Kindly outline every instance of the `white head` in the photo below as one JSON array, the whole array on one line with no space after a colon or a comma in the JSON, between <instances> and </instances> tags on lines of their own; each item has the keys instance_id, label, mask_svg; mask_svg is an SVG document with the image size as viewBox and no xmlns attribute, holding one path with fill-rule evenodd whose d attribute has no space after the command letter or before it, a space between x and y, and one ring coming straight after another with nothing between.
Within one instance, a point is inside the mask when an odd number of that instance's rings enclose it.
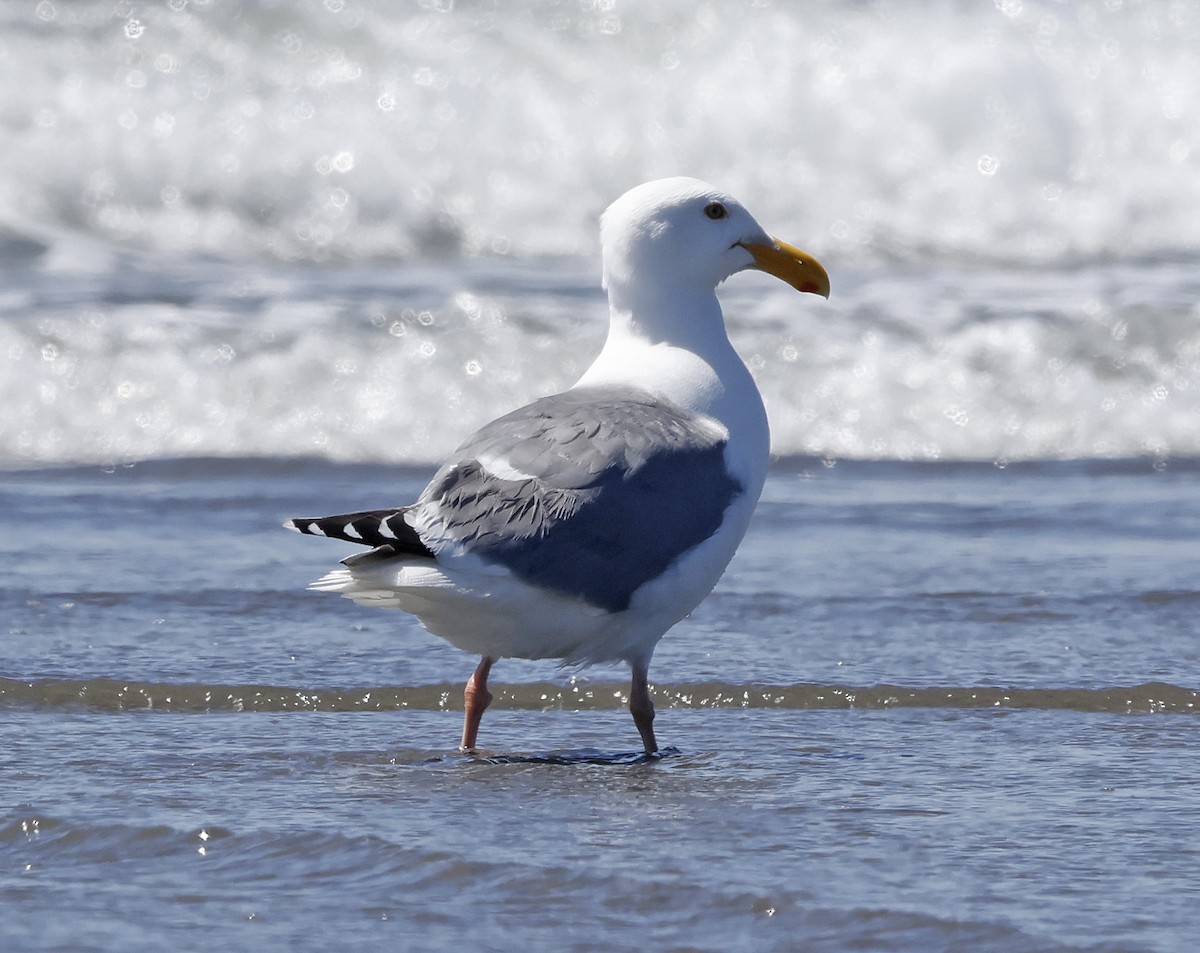
<instances>
[{"instance_id":1,"label":"white head","mask_svg":"<svg viewBox=\"0 0 1200 953\"><path fill-rule=\"evenodd\" d=\"M711 292L722 280L739 271L754 267L777 276L799 290L829 296L829 280L823 268L808 255L771 237L737 199L699 180L682 176L647 182L628 191L608 208L601 219L604 283L615 303L624 299L632 307L639 301L688 290Z\"/></svg>"}]
</instances>

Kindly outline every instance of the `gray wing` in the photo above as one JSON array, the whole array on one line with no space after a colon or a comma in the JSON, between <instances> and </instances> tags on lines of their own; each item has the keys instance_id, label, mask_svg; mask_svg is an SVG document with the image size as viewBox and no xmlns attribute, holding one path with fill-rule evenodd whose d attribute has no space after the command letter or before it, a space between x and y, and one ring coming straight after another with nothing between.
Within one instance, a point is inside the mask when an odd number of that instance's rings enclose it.
<instances>
[{"instance_id":1,"label":"gray wing","mask_svg":"<svg viewBox=\"0 0 1200 953\"><path fill-rule=\"evenodd\" d=\"M525 581L573 596L613 612L627 608L634 590L662 573L672 561L716 532L727 508L743 488L725 469L723 440L709 424L672 405L635 390L592 387L544 398L486 425L460 447L453 461L439 470L416 505L422 541L436 553L452 545L508 568Z\"/></svg>"}]
</instances>

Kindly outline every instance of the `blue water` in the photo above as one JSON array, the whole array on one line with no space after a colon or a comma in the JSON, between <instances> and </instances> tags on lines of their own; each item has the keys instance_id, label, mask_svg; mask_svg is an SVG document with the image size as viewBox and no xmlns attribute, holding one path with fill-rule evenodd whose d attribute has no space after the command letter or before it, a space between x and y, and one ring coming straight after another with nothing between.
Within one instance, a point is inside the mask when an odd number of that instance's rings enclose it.
<instances>
[{"instance_id":1,"label":"blue water","mask_svg":"<svg viewBox=\"0 0 1200 953\"><path fill-rule=\"evenodd\" d=\"M5 534L0 739L0 880L6 949L147 949L205 941L260 949L552 945L573 951L650 942L664 949L1190 950L1199 887L1191 838L1200 780L1190 753L1199 701L1194 542L1200 523L1200 468L1185 462L1010 465L784 462L774 468L750 535L718 590L661 643L652 672L666 757L645 762L623 700L628 676L617 667L568 672L547 663L501 662L477 758L456 753L463 681L475 662L423 632L413 620L301 590L344 550L279 530L275 517L332 500L409 498L426 474L419 469L271 459L148 463L109 472L93 467L8 473L0 499L11 523L38 531Z\"/></svg>"},{"instance_id":2,"label":"blue water","mask_svg":"<svg viewBox=\"0 0 1200 953\"><path fill-rule=\"evenodd\" d=\"M0 883L0 950L478 948L483 949L1191 951L1198 923L1196 709L1200 678L1200 314L1198 12L1179 2L737 3L265 3L183 0L151 5L48 1L0 6ZM279 529L282 518L407 502L461 437L498 413L574 382L604 338L596 218L628 186L663 174L697 174L738 195L769 230L819 256L833 277L830 301L807 300L762 276L736 275L721 291L732 337L765 394L777 458L748 538L715 593L660 643L651 672L664 758L646 761L625 706L628 672L501 661L477 757L458 754L462 684L475 663L404 618L305 591L346 549Z\"/></svg>"}]
</instances>

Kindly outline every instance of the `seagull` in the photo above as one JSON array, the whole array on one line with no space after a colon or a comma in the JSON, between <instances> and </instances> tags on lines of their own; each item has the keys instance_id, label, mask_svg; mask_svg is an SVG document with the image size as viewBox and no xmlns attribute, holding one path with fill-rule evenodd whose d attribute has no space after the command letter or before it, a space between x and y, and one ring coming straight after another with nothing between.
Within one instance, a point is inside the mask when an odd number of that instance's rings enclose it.
<instances>
[{"instance_id":1,"label":"seagull","mask_svg":"<svg viewBox=\"0 0 1200 953\"><path fill-rule=\"evenodd\" d=\"M411 505L286 521L287 529L368 546L310 586L369 606L401 609L417 617L430 632L481 658L465 687L461 751L475 752L481 717L492 700L487 678L499 658L557 659L566 664L626 662L632 671L628 705L647 756L658 752L647 672L658 641L714 588L745 533L765 480L769 457L769 424L757 385L729 340L715 288L734 273L757 268L803 292L829 297L829 275L812 256L768 234L737 199L695 178L675 177L640 184L616 200L601 216L603 283L611 307L608 335L599 355L573 386L488 422L463 442Z\"/></svg>"}]
</instances>

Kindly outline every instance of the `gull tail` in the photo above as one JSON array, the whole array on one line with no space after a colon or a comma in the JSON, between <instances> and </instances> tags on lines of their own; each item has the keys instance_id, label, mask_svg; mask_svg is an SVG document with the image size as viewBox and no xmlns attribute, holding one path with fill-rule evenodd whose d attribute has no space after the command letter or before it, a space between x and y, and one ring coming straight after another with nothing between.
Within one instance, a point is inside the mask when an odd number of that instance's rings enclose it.
<instances>
[{"instance_id":1,"label":"gull tail","mask_svg":"<svg viewBox=\"0 0 1200 953\"><path fill-rule=\"evenodd\" d=\"M296 518L285 521L282 525L286 528L305 534L339 539L376 548L370 555L374 557L410 556L435 558L435 554L424 543L403 517L407 508L366 511L316 518ZM354 561L363 557L349 557Z\"/></svg>"}]
</instances>

